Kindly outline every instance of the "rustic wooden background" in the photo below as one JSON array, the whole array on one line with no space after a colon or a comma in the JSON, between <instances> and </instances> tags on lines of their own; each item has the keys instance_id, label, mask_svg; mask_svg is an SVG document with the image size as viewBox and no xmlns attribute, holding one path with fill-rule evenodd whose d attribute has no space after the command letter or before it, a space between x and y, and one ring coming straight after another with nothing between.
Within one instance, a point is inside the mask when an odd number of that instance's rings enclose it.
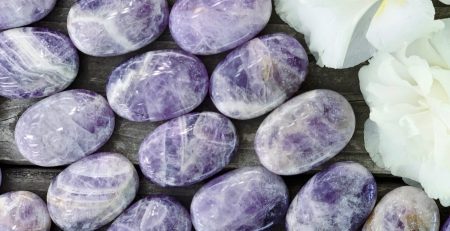
<instances>
[{"instance_id":1,"label":"rustic wooden background","mask_svg":"<svg viewBox=\"0 0 450 231\"><path fill-rule=\"evenodd\" d=\"M350 102L355 112L357 120L356 131L350 143L342 152L326 164L338 161L352 160L360 163L367 167L376 177L379 190L378 199L391 190L404 184L401 179L394 177L384 170L377 167L371 160L364 148L363 139L363 125L369 114L369 110L364 101L359 89L358 76L357 74L360 66L354 68L342 70L336 70L317 67L314 58L310 55L310 65L309 74L299 93L314 89L332 89L344 95ZM0 189L0 193L11 191L24 190L35 192L45 200L46 192L52 178L56 176L63 168L45 168L33 166L20 156L14 142L14 130L16 122L21 114L37 100L10 100L0 97L0 166L3 172L3 183ZM130 54L108 58L98 58L80 54L80 70L77 78L70 88L74 89L78 88L92 90L104 95L107 79L114 68L129 58L147 51L172 48L178 48L167 29L159 39L146 47ZM117 117L116 126L114 134L110 140L100 151L108 151L121 153L128 157L136 166L139 172L137 157L138 147L145 136L161 123L134 123ZM255 133L264 116L256 119L245 121L233 121L237 128L240 140L240 148L231 163L224 171L246 166L257 166L259 163L253 148L253 142ZM177 198L188 208L193 195L202 184L180 188L161 188L144 179L140 173L141 177L138 199L146 195L159 194L171 195ZM33 25L55 29L67 33L66 20L69 9L76 0L59 0L55 8L48 17ZM296 32L287 25L273 12L269 24L261 34L283 32L294 36L304 45L306 45L302 35ZM293 198L300 188L319 168L305 174L284 178L290 190L290 194ZM201 57L208 69L210 74L213 70L217 63L223 59L226 53L212 56ZM450 7L434 0L432 1L436 7L437 18L450 18ZM217 111L209 98L195 111ZM441 206L441 218L446 219L449 215L450 210ZM283 230L281 224L273 230ZM169 0L170 6L177 0ZM53 230L60 230L53 226Z\"/></svg>"}]
</instances>

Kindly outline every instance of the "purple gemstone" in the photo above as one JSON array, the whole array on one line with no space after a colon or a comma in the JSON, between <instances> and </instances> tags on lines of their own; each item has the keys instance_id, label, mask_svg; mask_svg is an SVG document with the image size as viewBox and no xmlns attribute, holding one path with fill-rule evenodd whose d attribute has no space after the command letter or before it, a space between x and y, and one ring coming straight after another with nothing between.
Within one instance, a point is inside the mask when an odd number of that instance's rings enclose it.
<instances>
[{"instance_id":1,"label":"purple gemstone","mask_svg":"<svg viewBox=\"0 0 450 231\"><path fill-rule=\"evenodd\" d=\"M64 89L70 85L77 75L79 66L78 55L76 50L68 37L61 33L43 28L26 27L8 30L0 33L0 95L9 98L38 98L48 96Z\"/></svg>"},{"instance_id":2,"label":"purple gemstone","mask_svg":"<svg viewBox=\"0 0 450 231\"><path fill-rule=\"evenodd\" d=\"M11 28L24 26L40 20L50 13L55 6L56 0L1 0L0 9L0 30L10 29Z\"/></svg>"},{"instance_id":3,"label":"purple gemstone","mask_svg":"<svg viewBox=\"0 0 450 231\"><path fill-rule=\"evenodd\" d=\"M126 208L133 200L136 195L139 185L139 181L137 173L132 163L122 155L113 153L100 153L88 156L74 163L61 172L51 183L47 195L47 200L49 212L52 219L59 227L65 230L95 230L110 222L126 209Z\"/></svg>"},{"instance_id":4,"label":"purple gemstone","mask_svg":"<svg viewBox=\"0 0 450 231\"><path fill-rule=\"evenodd\" d=\"M251 230L267 230L284 218L288 207L288 190L282 178L268 171L262 167L248 167L235 170L218 177L207 183L195 194L191 206L192 223L197 231L221 231L240 230L244 231Z\"/></svg>"},{"instance_id":5,"label":"purple gemstone","mask_svg":"<svg viewBox=\"0 0 450 231\"><path fill-rule=\"evenodd\" d=\"M51 222L46 204L40 197L33 193L25 191L18 191L14 192L11 192L0 195L0 230L5 231L49 231L51 227Z\"/></svg>"},{"instance_id":6,"label":"purple gemstone","mask_svg":"<svg viewBox=\"0 0 450 231\"><path fill-rule=\"evenodd\" d=\"M305 78L308 66L308 57L302 45L293 37L283 34L273 34L254 39L233 51L216 68L211 78L211 97L218 110L227 116L237 119L251 119L262 115L272 110L277 107L296 92L297 92Z\"/></svg>"},{"instance_id":7,"label":"purple gemstone","mask_svg":"<svg viewBox=\"0 0 450 231\"><path fill-rule=\"evenodd\" d=\"M271 113L263 122L260 126L256 134L255 141L255 149L261 163L272 172L281 175L293 175L302 173L311 169L315 166L319 165L330 159L340 152L347 144L350 140L355 129L355 116L351 106L345 98L336 92L328 90L314 90L305 93L294 98L284 104Z\"/></svg>"},{"instance_id":8,"label":"purple gemstone","mask_svg":"<svg viewBox=\"0 0 450 231\"><path fill-rule=\"evenodd\" d=\"M120 55L137 50L149 44L158 38L165 29L168 23L169 10L168 5L166 0L79 0L71 8L68 15L67 25L70 37L79 50L89 55L103 57Z\"/></svg>"},{"instance_id":9,"label":"purple gemstone","mask_svg":"<svg viewBox=\"0 0 450 231\"><path fill-rule=\"evenodd\" d=\"M150 196L136 202L121 215L117 218L108 230L109 231L190 231L192 227L188 211L177 201L173 198L168 196Z\"/></svg>"},{"instance_id":10,"label":"purple gemstone","mask_svg":"<svg viewBox=\"0 0 450 231\"><path fill-rule=\"evenodd\" d=\"M16 143L21 154L32 163L41 166L49 167L69 164L82 158L94 152L104 145L113 133L114 127L114 114L103 97L93 92L85 90L70 90L56 94L37 103L25 111L18 121L15 130L15 137Z\"/></svg>"},{"instance_id":11,"label":"purple gemstone","mask_svg":"<svg viewBox=\"0 0 450 231\"><path fill-rule=\"evenodd\" d=\"M234 48L244 43L254 37L265 27L268 22L272 12L272 5L271 0L223 0L219 1L191 0L177 0L173 7L170 16L169 25L171 33L174 39L181 48L193 54L206 55L217 54Z\"/></svg>"},{"instance_id":12,"label":"purple gemstone","mask_svg":"<svg viewBox=\"0 0 450 231\"><path fill-rule=\"evenodd\" d=\"M442 227L441 231L450 231L450 218L448 218Z\"/></svg>"},{"instance_id":13,"label":"purple gemstone","mask_svg":"<svg viewBox=\"0 0 450 231\"><path fill-rule=\"evenodd\" d=\"M219 114L211 112L205 112L185 115L172 120L160 126L151 133L143 142L139 151L139 161L141 169L144 175L154 182L162 186L187 186L201 181L213 175L223 169L230 161L238 142L236 131L231 121L225 117Z\"/></svg>"},{"instance_id":14,"label":"purple gemstone","mask_svg":"<svg viewBox=\"0 0 450 231\"><path fill-rule=\"evenodd\" d=\"M359 229L369 215L375 205L377 197L377 186L374 177L366 168L359 164L354 162L341 162L332 165L313 176L303 187L294 199L289 208L286 218L286 227L288 231L309 230L338 230L355 231Z\"/></svg>"},{"instance_id":15,"label":"purple gemstone","mask_svg":"<svg viewBox=\"0 0 450 231\"><path fill-rule=\"evenodd\" d=\"M438 231L439 229L440 219L439 210L434 200L430 199L423 190L410 186L403 186L392 191L385 195L377 205L362 229L364 231L382 231L386 230L393 231L408 231L412 230L425 231Z\"/></svg>"},{"instance_id":16,"label":"purple gemstone","mask_svg":"<svg viewBox=\"0 0 450 231\"><path fill-rule=\"evenodd\" d=\"M207 94L209 82L208 75L205 67L201 61L197 58L184 52L172 50L164 50L162 51L153 51L133 58L116 68L110 76L106 91L108 100L114 111L120 116L132 121L160 121L170 119L188 113L197 107L203 100Z\"/></svg>"}]
</instances>

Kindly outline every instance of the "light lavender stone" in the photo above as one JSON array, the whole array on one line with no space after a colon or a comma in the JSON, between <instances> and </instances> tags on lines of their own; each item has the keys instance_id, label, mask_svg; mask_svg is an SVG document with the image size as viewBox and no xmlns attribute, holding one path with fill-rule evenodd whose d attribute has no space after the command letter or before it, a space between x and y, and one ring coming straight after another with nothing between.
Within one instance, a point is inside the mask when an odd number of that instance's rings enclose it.
<instances>
[{"instance_id":1,"label":"light lavender stone","mask_svg":"<svg viewBox=\"0 0 450 231\"><path fill-rule=\"evenodd\" d=\"M32 163L37 165L46 167L63 165L71 163L80 159L96 151L107 142L113 132L115 123L114 114L104 98L100 94L85 90L70 90L56 94L41 101L32 106L24 112L17 122L15 130L15 138L17 146L21 154Z\"/></svg>"},{"instance_id":2,"label":"light lavender stone","mask_svg":"<svg viewBox=\"0 0 450 231\"><path fill-rule=\"evenodd\" d=\"M74 163L61 172L51 183L47 195L47 200L49 212L52 220L61 228L66 231L86 231L95 230L105 225L110 222L126 209L126 208L133 200L136 195L139 185L139 181L137 173L132 163L122 155L113 153L100 153L88 156Z\"/></svg>"},{"instance_id":3,"label":"light lavender stone","mask_svg":"<svg viewBox=\"0 0 450 231\"><path fill-rule=\"evenodd\" d=\"M120 55L137 50L149 44L158 38L165 29L168 23L169 12L168 5L166 0L78 0L71 8L68 15L67 26L69 34L76 47L81 51L89 55L103 57Z\"/></svg>"},{"instance_id":4,"label":"light lavender stone","mask_svg":"<svg viewBox=\"0 0 450 231\"><path fill-rule=\"evenodd\" d=\"M160 51L152 51L140 56L133 58L116 68L111 75L108 82L106 91L108 100L114 111L120 116L132 121L160 121L170 119L188 113L197 107L203 100L207 94L209 82L207 70L201 61L196 57L181 51L171 50L164 50Z\"/></svg>"},{"instance_id":5,"label":"light lavender stone","mask_svg":"<svg viewBox=\"0 0 450 231\"><path fill-rule=\"evenodd\" d=\"M377 197L377 186L373 175L363 166L354 162L339 162L328 167L315 175L304 185L291 204L286 217L286 227L288 231L311 230L337 230L354 231L359 230L362 225L374 207Z\"/></svg>"},{"instance_id":6,"label":"light lavender stone","mask_svg":"<svg viewBox=\"0 0 450 231\"><path fill-rule=\"evenodd\" d=\"M49 231L51 227L51 222L46 204L40 197L33 193L25 191L14 191L16 192L11 192L0 195L0 230L5 231Z\"/></svg>"},{"instance_id":7,"label":"light lavender stone","mask_svg":"<svg viewBox=\"0 0 450 231\"><path fill-rule=\"evenodd\" d=\"M281 104L287 99L297 92L305 78L308 68L308 57L302 45L294 38L285 34L273 34L254 39L233 51L218 65L212 75L210 91L212 100L219 111L229 117L237 119L251 119L262 115L272 110Z\"/></svg>"},{"instance_id":8,"label":"light lavender stone","mask_svg":"<svg viewBox=\"0 0 450 231\"><path fill-rule=\"evenodd\" d=\"M195 195L192 201L191 208L191 216L193 225L197 231L239 231L269 230L275 224L281 221L285 216L288 206L288 190L282 178L268 171L262 167L248 167L232 171L216 178L204 185Z\"/></svg>"},{"instance_id":9,"label":"light lavender stone","mask_svg":"<svg viewBox=\"0 0 450 231\"><path fill-rule=\"evenodd\" d=\"M77 75L79 67L79 63L77 51L67 36L61 33L43 28L27 27L8 30L0 33L0 95L9 98L39 98L51 95L64 89L70 85Z\"/></svg>"},{"instance_id":10,"label":"light lavender stone","mask_svg":"<svg viewBox=\"0 0 450 231\"><path fill-rule=\"evenodd\" d=\"M441 229L441 231L450 231L450 218L448 218L444 224Z\"/></svg>"},{"instance_id":11,"label":"light lavender stone","mask_svg":"<svg viewBox=\"0 0 450 231\"><path fill-rule=\"evenodd\" d=\"M121 215L117 218L108 230L109 231L190 231L192 227L189 213L180 203L173 198L168 196L150 196L136 202Z\"/></svg>"},{"instance_id":12,"label":"light lavender stone","mask_svg":"<svg viewBox=\"0 0 450 231\"><path fill-rule=\"evenodd\" d=\"M219 114L211 112L205 112L185 115L172 120L156 128L142 143L139 152L139 164L144 175L154 182L162 186L187 186L201 181L215 174L224 168L230 161L238 142L236 131L231 121L225 117Z\"/></svg>"},{"instance_id":13,"label":"light lavender stone","mask_svg":"<svg viewBox=\"0 0 450 231\"><path fill-rule=\"evenodd\" d=\"M175 3L170 14L169 25L171 33L174 39L181 48L193 54L206 55L217 54L234 48L246 42L258 34L266 25L270 18L272 10L272 5L271 0L223 0L219 1L203 0L178 0Z\"/></svg>"},{"instance_id":14,"label":"light lavender stone","mask_svg":"<svg viewBox=\"0 0 450 231\"><path fill-rule=\"evenodd\" d=\"M56 4L56 0L1 0L0 9L0 30L10 29L11 28L24 26L40 20L49 14Z\"/></svg>"},{"instance_id":15,"label":"light lavender stone","mask_svg":"<svg viewBox=\"0 0 450 231\"><path fill-rule=\"evenodd\" d=\"M272 172L281 175L293 175L305 172L321 164L330 159L340 152L347 144L350 140L355 130L355 116L351 106L345 98L336 92L328 90L313 90L300 95L292 99L281 106L271 113L263 122L260 126L256 134L255 141L255 149L261 163Z\"/></svg>"}]
</instances>

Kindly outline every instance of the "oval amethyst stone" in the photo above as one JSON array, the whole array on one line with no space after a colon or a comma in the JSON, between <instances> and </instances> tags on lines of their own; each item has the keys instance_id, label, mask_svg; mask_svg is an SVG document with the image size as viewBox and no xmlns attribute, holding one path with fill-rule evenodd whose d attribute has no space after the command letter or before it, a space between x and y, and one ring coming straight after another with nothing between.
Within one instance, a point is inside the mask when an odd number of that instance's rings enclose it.
<instances>
[{"instance_id":1,"label":"oval amethyst stone","mask_svg":"<svg viewBox=\"0 0 450 231\"><path fill-rule=\"evenodd\" d=\"M450 231L450 218L448 218L442 227L441 231Z\"/></svg>"},{"instance_id":2,"label":"oval amethyst stone","mask_svg":"<svg viewBox=\"0 0 450 231\"><path fill-rule=\"evenodd\" d=\"M50 13L56 4L56 0L1 0L0 9L0 30L10 29L11 28L24 26L40 20Z\"/></svg>"},{"instance_id":3,"label":"oval amethyst stone","mask_svg":"<svg viewBox=\"0 0 450 231\"><path fill-rule=\"evenodd\" d=\"M230 161L238 142L236 131L231 121L225 117L219 114L211 112L204 112L185 115L172 120L156 128L142 143L139 152L139 161L141 169L144 175L154 182L162 186L187 186L201 181L213 175L223 169Z\"/></svg>"},{"instance_id":4,"label":"oval amethyst stone","mask_svg":"<svg viewBox=\"0 0 450 231\"><path fill-rule=\"evenodd\" d=\"M207 94L209 82L208 74L204 65L198 58L184 52L173 50L164 50L162 51L152 51L140 56L135 57L126 62L115 69L109 78L106 91L107 97L110 104L114 111L120 116L132 121L160 121L170 119L188 113L197 107L203 100Z\"/></svg>"},{"instance_id":5,"label":"oval amethyst stone","mask_svg":"<svg viewBox=\"0 0 450 231\"><path fill-rule=\"evenodd\" d=\"M16 143L21 154L32 163L41 166L49 167L69 164L82 158L94 152L104 145L113 133L115 120L113 112L104 98L96 93L85 90L70 90L56 94L41 101L32 106L24 112L16 124L15 133L15 137Z\"/></svg>"},{"instance_id":6,"label":"oval amethyst stone","mask_svg":"<svg viewBox=\"0 0 450 231\"><path fill-rule=\"evenodd\" d=\"M290 100L271 113L263 122L260 126L256 134L255 141L255 150L261 163L272 172L281 175L293 175L305 172L316 166L321 164L335 156L345 147L352 137L355 127L355 116L351 106L345 98L336 92L328 90L313 90L300 95Z\"/></svg>"},{"instance_id":7,"label":"oval amethyst stone","mask_svg":"<svg viewBox=\"0 0 450 231\"><path fill-rule=\"evenodd\" d=\"M217 66L211 78L211 97L216 107L224 114L229 117L237 119L251 119L262 115L272 110L277 107L294 94L300 87L306 76L308 67L308 57L302 45L294 38L285 34L273 34L254 39L233 51Z\"/></svg>"},{"instance_id":8,"label":"oval amethyst stone","mask_svg":"<svg viewBox=\"0 0 450 231\"><path fill-rule=\"evenodd\" d=\"M215 1L193 0L178 0L175 3L170 14L169 26L172 35L174 39L181 48L193 54L206 55L218 54L236 47L244 43L254 37L265 27L269 20L272 12L272 5L271 0L229 0Z\"/></svg>"}]
</instances>

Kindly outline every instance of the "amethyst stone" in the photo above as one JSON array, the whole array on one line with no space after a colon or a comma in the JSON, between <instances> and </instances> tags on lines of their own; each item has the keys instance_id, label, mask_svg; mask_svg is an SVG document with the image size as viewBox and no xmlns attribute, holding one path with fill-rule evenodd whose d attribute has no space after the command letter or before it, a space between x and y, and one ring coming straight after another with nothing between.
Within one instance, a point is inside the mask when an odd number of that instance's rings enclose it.
<instances>
[{"instance_id":1,"label":"amethyst stone","mask_svg":"<svg viewBox=\"0 0 450 231\"><path fill-rule=\"evenodd\" d=\"M113 132L114 126L114 114L103 97L93 92L85 90L70 90L56 94L37 103L25 111L16 124L15 133L15 139L19 150L24 157L34 164L47 167L69 164L82 158L96 151L109 139Z\"/></svg>"},{"instance_id":2,"label":"amethyst stone","mask_svg":"<svg viewBox=\"0 0 450 231\"><path fill-rule=\"evenodd\" d=\"M236 131L231 121L225 117L219 114L211 112L205 112L185 115L172 120L158 127L145 139L140 148L139 153L139 161L141 169L144 175L154 182L162 186L187 186L201 181L213 175L223 169L230 161L238 142Z\"/></svg>"},{"instance_id":3,"label":"amethyst stone","mask_svg":"<svg viewBox=\"0 0 450 231\"><path fill-rule=\"evenodd\" d=\"M51 183L47 195L47 200L49 212L52 219L58 226L64 230L84 231L95 230L110 222L120 214L133 200L138 190L139 182L137 173L132 163L122 155L113 153L100 153L88 156L74 163L61 172Z\"/></svg>"},{"instance_id":4,"label":"amethyst stone","mask_svg":"<svg viewBox=\"0 0 450 231\"><path fill-rule=\"evenodd\" d=\"M56 0L1 0L0 9L0 30L10 29L11 28L24 26L40 20L50 13L55 6Z\"/></svg>"},{"instance_id":5,"label":"amethyst stone","mask_svg":"<svg viewBox=\"0 0 450 231\"><path fill-rule=\"evenodd\" d=\"M305 93L292 99L281 106L271 113L263 122L260 126L256 134L255 141L255 149L261 163L272 172L281 175L293 175L305 172L316 166L321 164L335 156L345 147L352 137L355 127L355 116L351 106L345 98L336 92L328 90L314 90Z\"/></svg>"},{"instance_id":6,"label":"amethyst stone","mask_svg":"<svg viewBox=\"0 0 450 231\"><path fill-rule=\"evenodd\" d=\"M0 195L0 230L5 231L49 231L51 226L51 222L46 204L40 197L33 193L25 191L17 191L15 192L11 192Z\"/></svg>"},{"instance_id":7,"label":"amethyst stone","mask_svg":"<svg viewBox=\"0 0 450 231\"><path fill-rule=\"evenodd\" d=\"M442 227L441 231L450 231L450 218L448 218Z\"/></svg>"},{"instance_id":8,"label":"amethyst stone","mask_svg":"<svg viewBox=\"0 0 450 231\"><path fill-rule=\"evenodd\" d=\"M231 49L246 42L258 34L267 24L271 15L272 9L272 5L271 0L223 0L219 1L203 0L179 0L175 2L170 15L169 25L171 33L174 39L181 48L193 54L206 55L217 54Z\"/></svg>"},{"instance_id":9,"label":"amethyst stone","mask_svg":"<svg viewBox=\"0 0 450 231\"><path fill-rule=\"evenodd\" d=\"M219 231L242 230L268 230L275 224L281 221L284 217L288 207L288 190L282 178L268 171L262 167L247 167L232 171L216 178L204 185L194 196L191 206L191 214L193 225L197 231Z\"/></svg>"},{"instance_id":10,"label":"amethyst stone","mask_svg":"<svg viewBox=\"0 0 450 231\"><path fill-rule=\"evenodd\" d=\"M192 227L189 213L180 203L173 198L168 196L150 196L136 202L121 215L117 218L108 230L109 231L190 231Z\"/></svg>"},{"instance_id":11,"label":"amethyst stone","mask_svg":"<svg viewBox=\"0 0 450 231\"><path fill-rule=\"evenodd\" d=\"M289 208L286 218L286 226L288 231L309 230L338 230L355 231L359 229L369 215L375 205L377 194L377 186L374 178L370 172L360 164L353 162L341 162L332 165L313 176L303 187L294 199Z\"/></svg>"},{"instance_id":12,"label":"amethyst stone","mask_svg":"<svg viewBox=\"0 0 450 231\"><path fill-rule=\"evenodd\" d=\"M42 28L27 27L8 30L0 33L0 96L11 98L38 98L47 96L63 90L70 85L77 75L79 66L78 55L76 50L68 37L61 33Z\"/></svg>"},{"instance_id":13,"label":"amethyst stone","mask_svg":"<svg viewBox=\"0 0 450 231\"><path fill-rule=\"evenodd\" d=\"M209 83L208 74L205 67L201 61L196 57L183 52L172 50L166 50L162 51L153 51L137 57L133 58L116 68L110 76L106 91L108 100L114 111L120 116L132 121L160 121L170 119L188 113L198 106L203 100L207 93Z\"/></svg>"},{"instance_id":14,"label":"amethyst stone","mask_svg":"<svg viewBox=\"0 0 450 231\"><path fill-rule=\"evenodd\" d=\"M137 50L151 43L159 37L165 29L168 23L168 17L169 13L167 0L79 0L71 8L68 15L67 25L69 34L76 47L83 52L89 55L103 57L120 55Z\"/></svg>"},{"instance_id":15,"label":"amethyst stone","mask_svg":"<svg viewBox=\"0 0 450 231\"><path fill-rule=\"evenodd\" d=\"M302 45L293 37L283 34L273 34L254 39L233 51L217 66L211 78L211 97L218 110L227 116L237 119L251 119L262 115L272 110L281 104L288 98L297 92L305 78L308 66L308 57Z\"/></svg>"}]
</instances>

